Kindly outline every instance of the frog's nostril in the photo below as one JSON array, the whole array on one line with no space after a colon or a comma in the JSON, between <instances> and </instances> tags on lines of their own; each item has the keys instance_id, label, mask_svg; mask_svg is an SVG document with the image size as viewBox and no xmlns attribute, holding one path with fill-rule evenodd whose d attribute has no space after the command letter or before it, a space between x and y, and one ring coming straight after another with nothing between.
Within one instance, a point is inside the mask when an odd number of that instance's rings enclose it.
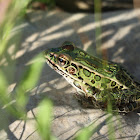
<instances>
[{"instance_id":1,"label":"frog's nostril","mask_svg":"<svg viewBox=\"0 0 140 140\"><path fill-rule=\"evenodd\" d=\"M53 53L49 53L50 57L53 57L55 55Z\"/></svg>"},{"instance_id":2,"label":"frog's nostril","mask_svg":"<svg viewBox=\"0 0 140 140\"><path fill-rule=\"evenodd\" d=\"M42 52L44 53L43 54L45 58L48 56L49 52L50 51L46 50Z\"/></svg>"}]
</instances>

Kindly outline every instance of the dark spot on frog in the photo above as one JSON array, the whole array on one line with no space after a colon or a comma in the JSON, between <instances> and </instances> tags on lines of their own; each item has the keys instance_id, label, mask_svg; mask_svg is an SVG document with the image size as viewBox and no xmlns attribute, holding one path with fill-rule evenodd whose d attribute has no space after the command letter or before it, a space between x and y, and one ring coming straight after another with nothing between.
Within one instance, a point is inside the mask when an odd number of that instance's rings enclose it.
<instances>
[{"instance_id":1,"label":"dark spot on frog","mask_svg":"<svg viewBox=\"0 0 140 140\"><path fill-rule=\"evenodd\" d=\"M90 71L84 68L83 71L83 72L86 77L90 77L91 74Z\"/></svg>"},{"instance_id":2,"label":"dark spot on frog","mask_svg":"<svg viewBox=\"0 0 140 140\"><path fill-rule=\"evenodd\" d=\"M82 69L82 66L79 66L80 69Z\"/></svg>"},{"instance_id":3,"label":"dark spot on frog","mask_svg":"<svg viewBox=\"0 0 140 140\"><path fill-rule=\"evenodd\" d=\"M85 85L89 86L88 82L87 84L86 82Z\"/></svg>"},{"instance_id":4,"label":"dark spot on frog","mask_svg":"<svg viewBox=\"0 0 140 140\"><path fill-rule=\"evenodd\" d=\"M93 80L91 80L91 83L94 84L96 82Z\"/></svg>"},{"instance_id":5,"label":"dark spot on frog","mask_svg":"<svg viewBox=\"0 0 140 140\"><path fill-rule=\"evenodd\" d=\"M76 65L73 63L70 64L75 67L77 69L78 69Z\"/></svg>"},{"instance_id":6,"label":"dark spot on frog","mask_svg":"<svg viewBox=\"0 0 140 140\"><path fill-rule=\"evenodd\" d=\"M95 90L95 87L93 85L92 89Z\"/></svg>"},{"instance_id":7,"label":"dark spot on frog","mask_svg":"<svg viewBox=\"0 0 140 140\"><path fill-rule=\"evenodd\" d=\"M100 93L100 90L96 88L95 87L95 86L92 87L93 93L93 94Z\"/></svg>"},{"instance_id":8,"label":"dark spot on frog","mask_svg":"<svg viewBox=\"0 0 140 140\"><path fill-rule=\"evenodd\" d=\"M116 84L116 82L114 81L113 82L112 80L111 85L113 88Z\"/></svg>"},{"instance_id":9,"label":"dark spot on frog","mask_svg":"<svg viewBox=\"0 0 140 140\"><path fill-rule=\"evenodd\" d=\"M83 78L80 76L77 78L83 81Z\"/></svg>"}]
</instances>

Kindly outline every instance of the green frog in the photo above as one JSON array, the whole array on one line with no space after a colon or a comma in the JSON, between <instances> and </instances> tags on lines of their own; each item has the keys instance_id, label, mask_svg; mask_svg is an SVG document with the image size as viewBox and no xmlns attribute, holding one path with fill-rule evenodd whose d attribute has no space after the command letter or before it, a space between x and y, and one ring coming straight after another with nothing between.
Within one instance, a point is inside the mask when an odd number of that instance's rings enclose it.
<instances>
[{"instance_id":1,"label":"green frog","mask_svg":"<svg viewBox=\"0 0 140 140\"><path fill-rule=\"evenodd\" d=\"M44 55L48 65L65 78L73 87L77 89L76 98L86 107L91 107L106 110L111 103L111 106L114 111L123 112L127 113L137 109L140 108L140 83L136 82L132 77L123 67L118 64L104 60L101 59L90 55L84 51L77 47L72 43L68 41L67 41L63 43L61 47L48 49L44 51Z\"/></svg>"}]
</instances>

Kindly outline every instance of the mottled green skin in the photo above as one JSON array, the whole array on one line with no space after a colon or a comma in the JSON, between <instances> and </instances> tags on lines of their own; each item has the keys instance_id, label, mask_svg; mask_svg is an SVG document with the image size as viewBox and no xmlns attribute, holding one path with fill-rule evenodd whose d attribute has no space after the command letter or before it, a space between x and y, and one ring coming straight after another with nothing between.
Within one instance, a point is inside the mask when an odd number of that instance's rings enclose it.
<instances>
[{"instance_id":1,"label":"mottled green skin","mask_svg":"<svg viewBox=\"0 0 140 140\"><path fill-rule=\"evenodd\" d=\"M127 112L132 111L140 107L140 85L139 83L134 81L133 79L124 68L119 65L115 63L106 61L92 56L88 54L82 50L76 47L73 43L69 42L64 42L62 46L58 48L54 48L46 50L44 53L48 63L50 66L63 76L64 76L66 80L76 88L78 92L77 97L82 103L88 106L90 105L96 108L100 108L104 109L107 108L108 103L111 103L114 110L117 110L121 112Z\"/></svg>"}]
</instances>

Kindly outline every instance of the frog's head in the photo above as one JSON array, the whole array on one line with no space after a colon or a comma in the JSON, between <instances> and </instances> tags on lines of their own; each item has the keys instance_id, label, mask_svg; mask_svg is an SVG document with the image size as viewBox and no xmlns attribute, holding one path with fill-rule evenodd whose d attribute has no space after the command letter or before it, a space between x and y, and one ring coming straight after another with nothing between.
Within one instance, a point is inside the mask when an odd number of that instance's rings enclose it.
<instances>
[{"instance_id":1,"label":"frog's head","mask_svg":"<svg viewBox=\"0 0 140 140\"><path fill-rule=\"evenodd\" d=\"M62 46L58 48L54 48L48 49L44 51L44 55L46 59L48 64L54 69L56 70L57 69L62 70L66 70L66 68L70 65L71 61L71 59L72 61L74 57L75 58L77 54L75 51L77 47L74 47L76 46L72 43L67 41L65 42L61 45Z\"/></svg>"}]
</instances>

